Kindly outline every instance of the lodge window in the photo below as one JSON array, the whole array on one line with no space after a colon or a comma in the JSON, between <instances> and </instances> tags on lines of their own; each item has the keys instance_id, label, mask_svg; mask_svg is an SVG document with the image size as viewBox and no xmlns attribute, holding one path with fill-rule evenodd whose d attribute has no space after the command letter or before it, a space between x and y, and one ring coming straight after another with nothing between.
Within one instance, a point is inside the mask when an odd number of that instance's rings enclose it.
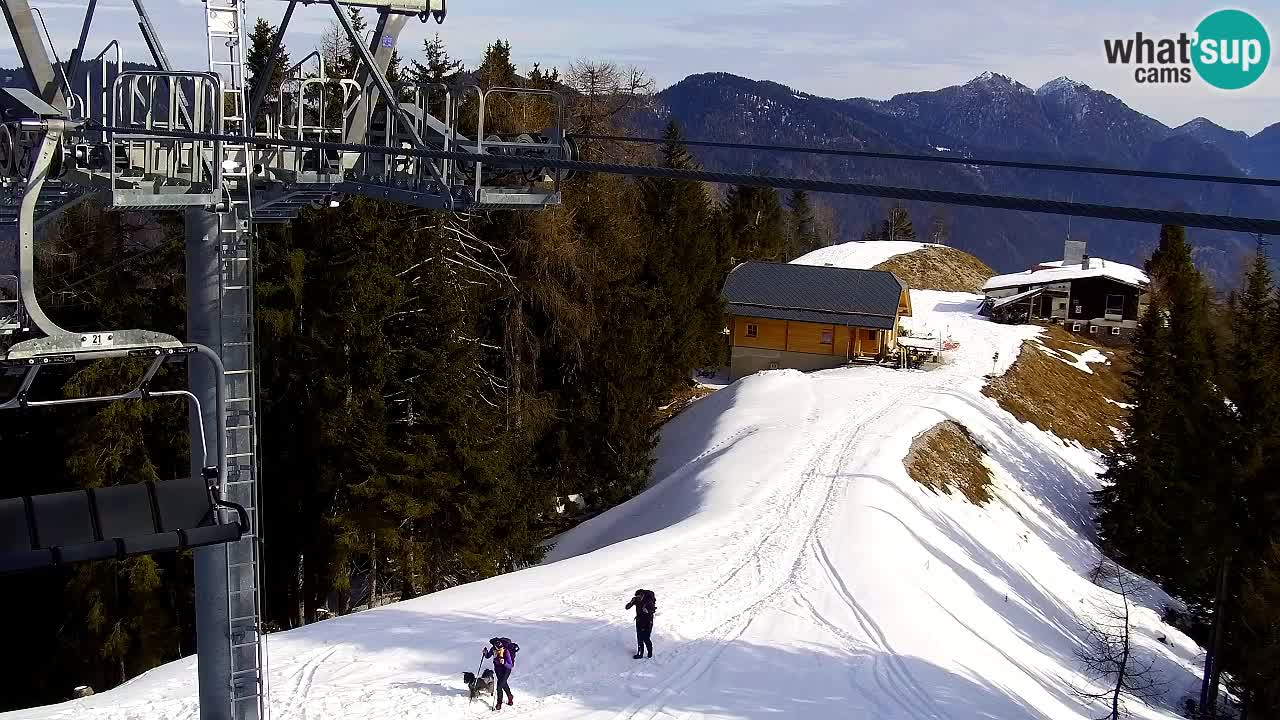
<instances>
[{"instance_id":1,"label":"lodge window","mask_svg":"<svg viewBox=\"0 0 1280 720\"><path fill-rule=\"evenodd\" d=\"M1121 333L1121 328L1117 326L1111 328L1111 334L1114 335L1120 335Z\"/></svg>"},{"instance_id":2,"label":"lodge window","mask_svg":"<svg viewBox=\"0 0 1280 720\"><path fill-rule=\"evenodd\" d=\"M1091 334L1095 334L1095 336L1098 332L1098 327L1090 324L1089 329L1089 333Z\"/></svg>"},{"instance_id":3,"label":"lodge window","mask_svg":"<svg viewBox=\"0 0 1280 720\"><path fill-rule=\"evenodd\" d=\"M1082 324L1080 323L1073 323L1072 326L1072 330L1076 332L1080 331L1082 328Z\"/></svg>"},{"instance_id":4,"label":"lodge window","mask_svg":"<svg viewBox=\"0 0 1280 720\"><path fill-rule=\"evenodd\" d=\"M1123 315L1124 305L1124 296L1116 294L1108 294L1106 297L1106 314L1111 315Z\"/></svg>"},{"instance_id":5,"label":"lodge window","mask_svg":"<svg viewBox=\"0 0 1280 720\"><path fill-rule=\"evenodd\" d=\"M820 343L828 345L833 344L833 330L827 329L821 330L821 336Z\"/></svg>"},{"instance_id":6,"label":"lodge window","mask_svg":"<svg viewBox=\"0 0 1280 720\"><path fill-rule=\"evenodd\" d=\"M758 325L754 324L747 324L746 329L746 336L750 338L754 338L758 337Z\"/></svg>"}]
</instances>

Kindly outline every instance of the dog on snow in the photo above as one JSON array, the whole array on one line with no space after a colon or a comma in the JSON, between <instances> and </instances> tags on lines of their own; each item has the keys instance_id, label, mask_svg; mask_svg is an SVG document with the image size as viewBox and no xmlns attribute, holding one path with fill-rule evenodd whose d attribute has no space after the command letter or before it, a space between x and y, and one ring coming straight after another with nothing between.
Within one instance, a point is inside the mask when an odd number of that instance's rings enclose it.
<instances>
[{"instance_id":1,"label":"dog on snow","mask_svg":"<svg viewBox=\"0 0 1280 720\"><path fill-rule=\"evenodd\" d=\"M463 675L464 682L467 686L469 691L469 699L473 701L482 694L487 694L493 697L495 690L495 679L493 669L485 669L482 674L478 677L472 672L464 672Z\"/></svg>"}]
</instances>

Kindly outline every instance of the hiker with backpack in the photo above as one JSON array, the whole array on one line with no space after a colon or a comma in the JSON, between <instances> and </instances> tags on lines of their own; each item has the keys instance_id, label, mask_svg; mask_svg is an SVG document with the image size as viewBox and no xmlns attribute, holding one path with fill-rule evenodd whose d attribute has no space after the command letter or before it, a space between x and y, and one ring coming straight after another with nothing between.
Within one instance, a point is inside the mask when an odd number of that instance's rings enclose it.
<instances>
[{"instance_id":1,"label":"hiker with backpack","mask_svg":"<svg viewBox=\"0 0 1280 720\"><path fill-rule=\"evenodd\" d=\"M502 709L502 696L505 691L507 699L507 705L513 705L513 697L508 681L514 666L514 658L520 647L507 637L491 638L489 646L482 651L482 657L486 659L493 657L493 668L496 676L495 701L494 712Z\"/></svg>"},{"instance_id":2,"label":"hiker with backpack","mask_svg":"<svg viewBox=\"0 0 1280 720\"><path fill-rule=\"evenodd\" d=\"M634 606L636 610L635 618L638 648L633 659L642 659L647 648L648 658L653 658L653 649L651 639L654 617L656 613L656 597L654 592L650 590L639 589L628 603L625 609L630 609Z\"/></svg>"}]
</instances>

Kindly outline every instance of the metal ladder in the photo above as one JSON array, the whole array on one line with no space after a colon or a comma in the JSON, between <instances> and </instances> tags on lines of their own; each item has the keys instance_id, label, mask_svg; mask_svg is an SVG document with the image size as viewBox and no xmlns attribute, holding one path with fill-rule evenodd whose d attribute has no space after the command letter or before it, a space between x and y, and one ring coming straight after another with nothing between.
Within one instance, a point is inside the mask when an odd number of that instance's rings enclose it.
<instances>
[{"instance_id":1,"label":"metal ladder","mask_svg":"<svg viewBox=\"0 0 1280 720\"><path fill-rule=\"evenodd\" d=\"M258 478L256 392L256 363L253 308L254 260L251 187L252 157L248 143L224 143L221 159L226 202L219 212L219 279L220 355L225 366L226 400L226 485L228 498L244 506L250 517L250 531L239 542L226 544L228 575L228 635L231 645L230 694L233 720L269 720L267 647L262 620L261 575L261 496ZM221 77L224 134L246 137L252 133L247 121L247 87L245 74L246 24L246 0L206 0L209 70Z\"/></svg>"}]
</instances>

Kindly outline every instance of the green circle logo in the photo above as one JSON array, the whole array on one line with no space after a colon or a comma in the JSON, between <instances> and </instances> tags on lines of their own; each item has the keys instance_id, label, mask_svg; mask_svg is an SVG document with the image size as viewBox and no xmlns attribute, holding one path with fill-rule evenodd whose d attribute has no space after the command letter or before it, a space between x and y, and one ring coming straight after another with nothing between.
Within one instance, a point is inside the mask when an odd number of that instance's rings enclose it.
<instances>
[{"instance_id":1,"label":"green circle logo","mask_svg":"<svg viewBox=\"0 0 1280 720\"><path fill-rule=\"evenodd\" d=\"M1196 29L1197 37L1192 59L1198 73L1204 81L1219 89L1234 90L1249 86L1262 76L1269 62L1270 44L1266 29L1255 17L1241 10L1229 9L1214 12L1202 20Z\"/></svg>"}]
</instances>

